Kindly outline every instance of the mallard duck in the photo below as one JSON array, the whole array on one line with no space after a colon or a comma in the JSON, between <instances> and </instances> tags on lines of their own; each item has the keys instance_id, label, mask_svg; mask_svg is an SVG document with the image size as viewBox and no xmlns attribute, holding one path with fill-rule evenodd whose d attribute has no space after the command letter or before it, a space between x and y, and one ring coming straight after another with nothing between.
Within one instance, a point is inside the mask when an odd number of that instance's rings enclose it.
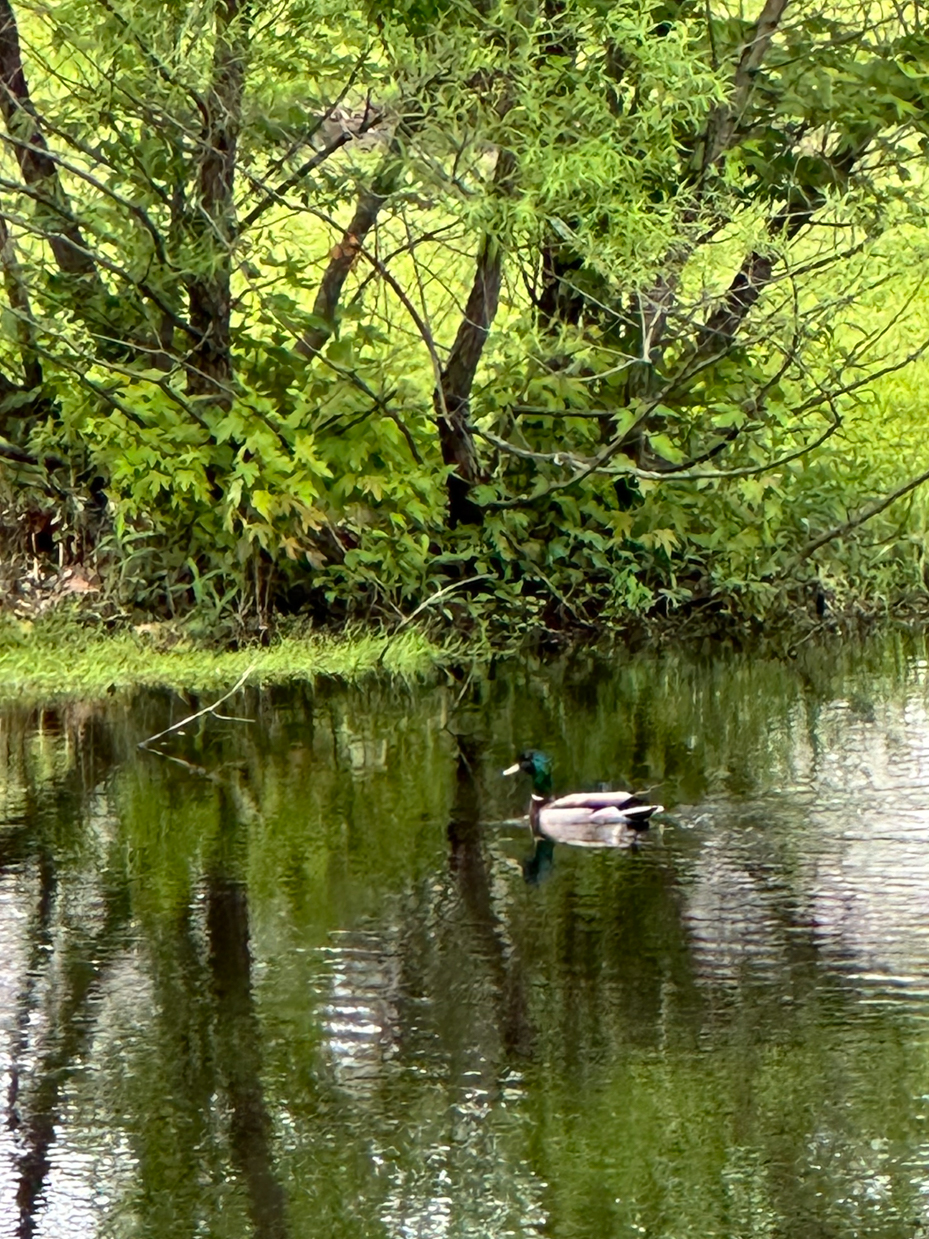
<instances>
[{"instance_id":1,"label":"mallard duck","mask_svg":"<svg viewBox=\"0 0 929 1239\"><path fill-rule=\"evenodd\" d=\"M528 750L521 753L514 764L502 772L505 777L523 771L532 777L532 788L529 812L530 826L534 835L575 846L598 847L621 846L629 841L629 832L642 832L648 828L651 816L664 807L646 802L631 793L622 791L602 791L573 793L553 798L552 761L546 754L537 750Z\"/></svg>"}]
</instances>

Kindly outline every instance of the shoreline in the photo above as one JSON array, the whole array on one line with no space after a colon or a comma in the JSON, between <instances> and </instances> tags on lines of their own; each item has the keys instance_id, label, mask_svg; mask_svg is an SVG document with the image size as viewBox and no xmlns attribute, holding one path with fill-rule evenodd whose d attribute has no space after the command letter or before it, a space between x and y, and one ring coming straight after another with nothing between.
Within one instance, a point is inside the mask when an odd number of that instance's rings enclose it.
<instances>
[{"instance_id":1,"label":"shoreline","mask_svg":"<svg viewBox=\"0 0 929 1239\"><path fill-rule=\"evenodd\" d=\"M266 647L255 643L223 648L168 622L118 627L88 624L77 610L56 610L30 621L0 615L0 705L102 697L143 687L195 692L227 689L247 671L249 683L284 683L325 678L352 684L376 674L418 681L445 672L459 680L463 669L515 658L550 660L584 651L607 658L680 653L696 657L730 654L791 661L812 650L834 649L886 635L918 640L929 634L929 616L923 607L896 610L856 611L816 622L802 614L789 621L769 625L738 623L730 615L710 624L694 623L694 617L652 617L631 622L626 628L592 632L543 632L513 645L497 646L452 628L443 641L414 626L392 630L354 625L340 631L297 627L279 632Z\"/></svg>"},{"instance_id":2,"label":"shoreline","mask_svg":"<svg viewBox=\"0 0 929 1239\"><path fill-rule=\"evenodd\" d=\"M321 633L285 636L266 647L255 646L224 650L212 649L185 636L140 630L105 631L89 629L74 621L28 627L0 623L0 704L61 699L102 697L137 687L197 691L227 688L246 672L251 683L333 678L350 684L377 672L418 679L438 670L447 654L416 629L392 634L352 630L340 635Z\"/></svg>"}]
</instances>

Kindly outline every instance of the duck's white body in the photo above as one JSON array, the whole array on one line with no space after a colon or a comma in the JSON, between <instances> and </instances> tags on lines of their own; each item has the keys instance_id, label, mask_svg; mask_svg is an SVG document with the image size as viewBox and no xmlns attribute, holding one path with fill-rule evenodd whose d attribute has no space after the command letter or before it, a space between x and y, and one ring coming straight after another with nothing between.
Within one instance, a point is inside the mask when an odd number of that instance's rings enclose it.
<instances>
[{"instance_id":1,"label":"duck's white body","mask_svg":"<svg viewBox=\"0 0 929 1239\"><path fill-rule=\"evenodd\" d=\"M613 847L626 845L632 836L648 827L649 819L663 807L655 804L644 804L629 792L572 793L550 800L533 793L530 806L530 823L534 832L555 841L575 846L598 847Z\"/></svg>"}]
</instances>

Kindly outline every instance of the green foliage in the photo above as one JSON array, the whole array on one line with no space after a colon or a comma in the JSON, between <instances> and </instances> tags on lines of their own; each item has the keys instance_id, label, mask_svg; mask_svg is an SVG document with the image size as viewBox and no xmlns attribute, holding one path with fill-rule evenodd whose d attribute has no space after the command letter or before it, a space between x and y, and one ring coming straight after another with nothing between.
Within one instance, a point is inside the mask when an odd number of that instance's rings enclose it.
<instances>
[{"instance_id":1,"label":"green foliage","mask_svg":"<svg viewBox=\"0 0 929 1239\"><path fill-rule=\"evenodd\" d=\"M605 3L335 6L331 0L289 0L285 6L138 1L125 8L69 0L16 10L30 105L10 114L1 193L10 236L2 261L7 304L0 322L0 450L10 511L27 512L46 500L87 507L90 490L107 495L106 526L82 537L116 606L172 616L192 606L210 620L266 630L273 609L309 609L316 618L412 616L533 628L621 622L631 614L696 606L760 616L802 594L808 581L886 601L922 587L923 505L890 508L809 556L807 545L925 467L923 439L900 368L929 342L921 281L928 46L911 6L819 4L758 41L742 6ZM459 355L478 258L502 285L484 334ZM467 368L458 453L448 448L444 386ZM480 520L449 527L448 496L463 479ZM53 152L47 167L23 158L22 142ZM758 64L738 67L757 43Z\"/></svg>"}]
</instances>

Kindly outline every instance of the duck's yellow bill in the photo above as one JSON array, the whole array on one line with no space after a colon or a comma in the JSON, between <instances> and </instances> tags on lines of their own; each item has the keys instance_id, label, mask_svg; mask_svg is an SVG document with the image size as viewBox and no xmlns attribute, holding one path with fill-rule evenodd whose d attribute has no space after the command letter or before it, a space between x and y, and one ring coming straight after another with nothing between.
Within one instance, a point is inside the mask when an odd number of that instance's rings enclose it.
<instances>
[{"instance_id":1,"label":"duck's yellow bill","mask_svg":"<svg viewBox=\"0 0 929 1239\"><path fill-rule=\"evenodd\" d=\"M520 767L519 763L514 763L513 765L501 772L503 776L510 776L515 774L520 771Z\"/></svg>"}]
</instances>

